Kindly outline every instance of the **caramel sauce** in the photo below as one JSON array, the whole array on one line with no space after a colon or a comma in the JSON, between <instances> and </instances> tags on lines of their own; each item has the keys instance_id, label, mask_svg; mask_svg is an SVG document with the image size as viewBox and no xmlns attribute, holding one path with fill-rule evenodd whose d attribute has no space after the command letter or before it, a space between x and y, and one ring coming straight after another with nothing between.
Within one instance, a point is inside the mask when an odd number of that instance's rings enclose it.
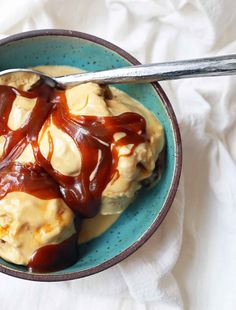
<instances>
[{"instance_id":1,"label":"caramel sauce","mask_svg":"<svg viewBox=\"0 0 236 310\"><path fill-rule=\"evenodd\" d=\"M5 136L5 141L3 153L0 159L0 200L9 192L22 191L42 199L62 198L73 211L82 218L94 217L99 211L102 192L110 181L119 177L117 168L119 148L125 145L132 144L132 148L128 156L132 154L137 146L146 140L146 121L141 115L131 112L124 113L118 116L108 116L104 117L76 115L70 113L66 99L65 91L49 87L48 85L41 83L29 91L21 91L9 86L0 86L0 136ZM49 153L46 159L40 151L39 131L45 132L51 123L66 133L73 139L81 154L81 170L78 176L67 176L54 169L50 162L54 152L53 139L48 132ZM74 263L78 258L78 252L76 238L72 237L60 244L47 245L36 251L31 258L29 265L30 270L40 272L56 270L66 267ZM18 130L11 130L8 126L8 119L17 94L26 98L37 98L36 103L23 125ZM23 164L16 161L30 143L35 159L35 163ZM122 132L126 135L115 142L113 135L118 132ZM96 172L91 181L90 178L96 167Z\"/></svg>"},{"instance_id":2,"label":"caramel sauce","mask_svg":"<svg viewBox=\"0 0 236 310\"><path fill-rule=\"evenodd\" d=\"M28 264L29 270L35 272L50 272L60 270L75 264L79 257L77 238L77 234L74 234L69 238L62 242L58 244L53 244L44 246L34 252Z\"/></svg>"}]
</instances>

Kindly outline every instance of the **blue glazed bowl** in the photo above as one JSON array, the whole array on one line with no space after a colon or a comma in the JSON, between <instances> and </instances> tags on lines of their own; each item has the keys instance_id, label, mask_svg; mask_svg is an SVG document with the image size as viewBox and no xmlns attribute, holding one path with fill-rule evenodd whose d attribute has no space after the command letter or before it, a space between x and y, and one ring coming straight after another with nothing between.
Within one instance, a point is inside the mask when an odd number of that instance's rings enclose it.
<instances>
[{"instance_id":1,"label":"blue glazed bowl","mask_svg":"<svg viewBox=\"0 0 236 310\"><path fill-rule=\"evenodd\" d=\"M108 268L124 259L138 249L156 230L166 215L172 203L177 189L180 176L182 160L182 153L179 129L173 110L169 101L158 83L148 84L118 85L117 87L139 101L154 113L164 126L166 141L166 155L164 171L160 181L154 188L139 196L133 205L126 210L112 227L99 237L80 246L81 258L76 264L66 269L57 272L46 274L28 273L24 267L14 265L0 259L0 271L7 274L21 278L40 281L58 281L74 279L90 275ZM41 65L67 65L80 68L88 71L95 70L101 70L126 66L133 64L140 64L137 60L123 50L108 42L93 36L78 32L62 30L39 30L18 34L7 38L0 41L0 69L31 67Z\"/></svg>"}]
</instances>

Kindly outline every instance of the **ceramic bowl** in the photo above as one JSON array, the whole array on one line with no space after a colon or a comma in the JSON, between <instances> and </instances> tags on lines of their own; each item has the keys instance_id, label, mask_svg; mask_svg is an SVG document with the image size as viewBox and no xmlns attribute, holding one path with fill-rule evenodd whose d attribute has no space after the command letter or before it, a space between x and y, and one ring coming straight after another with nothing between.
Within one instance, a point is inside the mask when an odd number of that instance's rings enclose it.
<instances>
[{"instance_id":1,"label":"ceramic bowl","mask_svg":"<svg viewBox=\"0 0 236 310\"><path fill-rule=\"evenodd\" d=\"M154 188L138 196L134 204L127 208L113 226L97 238L80 246L80 260L73 266L57 272L45 274L29 273L24 267L11 264L0 259L0 271L9 275L30 280L45 281L60 281L74 279L90 275L104 270L121 261L136 251L154 233L165 217L173 201L178 185L181 169L182 158L180 134L176 118L170 103L161 87L158 83L147 84L119 85L117 87L139 101L154 113L164 126L166 142L166 157L164 171L160 181ZM41 65L67 65L80 68L87 71L108 69L126 66L139 63L134 57L118 47L102 39L83 33L65 30L40 30L17 34L0 41L0 69L31 67Z\"/></svg>"}]
</instances>

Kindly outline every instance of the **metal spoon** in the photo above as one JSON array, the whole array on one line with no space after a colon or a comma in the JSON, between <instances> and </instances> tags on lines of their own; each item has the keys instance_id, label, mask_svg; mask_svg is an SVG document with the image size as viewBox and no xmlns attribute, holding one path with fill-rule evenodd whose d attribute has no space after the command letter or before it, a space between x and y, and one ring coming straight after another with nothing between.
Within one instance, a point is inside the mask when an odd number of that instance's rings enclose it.
<instances>
[{"instance_id":1,"label":"metal spoon","mask_svg":"<svg viewBox=\"0 0 236 310\"><path fill-rule=\"evenodd\" d=\"M227 55L225 56L197 59L178 61L153 64L133 66L109 70L93 72L88 72L57 77L52 77L38 71L29 69L11 69L0 72L0 77L7 77L7 75L15 74L18 72L22 72L37 76L49 85L53 87L67 88L84 83L93 82L101 84L134 83L139 83L186 78L213 76L220 76L236 74L236 55Z\"/></svg>"}]
</instances>

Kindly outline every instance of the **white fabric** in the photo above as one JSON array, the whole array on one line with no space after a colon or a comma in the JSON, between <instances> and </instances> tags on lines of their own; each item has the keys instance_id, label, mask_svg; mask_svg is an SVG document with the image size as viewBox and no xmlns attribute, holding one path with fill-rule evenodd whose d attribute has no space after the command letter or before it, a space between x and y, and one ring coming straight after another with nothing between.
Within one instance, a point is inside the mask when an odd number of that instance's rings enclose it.
<instances>
[{"instance_id":1,"label":"white fabric","mask_svg":"<svg viewBox=\"0 0 236 310\"><path fill-rule=\"evenodd\" d=\"M83 279L62 283L33 283L0 274L0 310L77 309L155 309L166 310L187 309L200 310L236 309L236 288L235 284L236 266L236 208L235 180L236 172L236 144L234 140L236 133L236 77L223 77L182 80L162 83L173 105L180 124L183 142L184 162L181 185L172 208L159 230L142 248L129 258L113 268L96 275ZM235 0L98 0L94 1L90 0L0 0L0 29L2 36L22 31L44 28L61 28L79 30L100 36L124 48L144 63L204 56L236 53L236 23Z\"/></svg>"}]
</instances>

